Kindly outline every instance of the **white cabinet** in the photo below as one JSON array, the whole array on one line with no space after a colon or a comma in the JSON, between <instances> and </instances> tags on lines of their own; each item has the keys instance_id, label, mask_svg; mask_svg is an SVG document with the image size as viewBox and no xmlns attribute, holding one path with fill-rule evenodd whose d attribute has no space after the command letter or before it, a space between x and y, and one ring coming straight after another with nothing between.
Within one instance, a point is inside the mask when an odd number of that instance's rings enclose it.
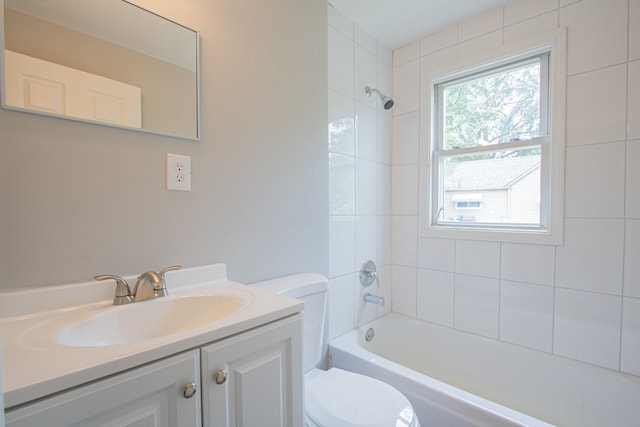
<instances>
[{"instance_id":1,"label":"white cabinet","mask_svg":"<svg viewBox=\"0 0 640 427\"><path fill-rule=\"evenodd\" d=\"M71 426L96 427L100 426L137 427L151 426L158 427L195 427L201 425L201 401L199 388L199 350L192 350L187 352L102 380L67 391L6 413L7 427L27 427L42 426L53 427ZM196 384L198 392L190 398L186 398L184 388L190 384Z\"/></svg>"},{"instance_id":2,"label":"white cabinet","mask_svg":"<svg viewBox=\"0 0 640 427\"><path fill-rule=\"evenodd\" d=\"M202 348L202 371L203 427L261 427L266 426L299 427L303 426L303 406L302 349L301 314L294 316L221 341Z\"/></svg>"},{"instance_id":3,"label":"white cabinet","mask_svg":"<svg viewBox=\"0 0 640 427\"><path fill-rule=\"evenodd\" d=\"M75 388L41 400L8 410L6 416L6 427L64 427L68 426L81 427L216 427L220 426L239 427L303 427L302 314L292 316L150 364ZM190 397L186 397L192 384L196 386L197 392Z\"/></svg>"}]
</instances>

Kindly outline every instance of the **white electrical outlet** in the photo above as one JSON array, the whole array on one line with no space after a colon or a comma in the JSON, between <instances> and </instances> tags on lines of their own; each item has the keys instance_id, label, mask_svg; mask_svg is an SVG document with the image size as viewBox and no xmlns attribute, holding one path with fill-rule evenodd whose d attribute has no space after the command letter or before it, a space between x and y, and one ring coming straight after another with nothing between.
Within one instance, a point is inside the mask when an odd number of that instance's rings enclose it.
<instances>
[{"instance_id":1,"label":"white electrical outlet","mask_svg":"<svg viewBox=\"0 0 640 427\"><path fill-rule=\"evenodd\" d=\"M167 182L167 190L191 191L191 160L190 156L181 155L177 154L167 153L167 172L166 176Z\"/></svg>"}]
</instances>

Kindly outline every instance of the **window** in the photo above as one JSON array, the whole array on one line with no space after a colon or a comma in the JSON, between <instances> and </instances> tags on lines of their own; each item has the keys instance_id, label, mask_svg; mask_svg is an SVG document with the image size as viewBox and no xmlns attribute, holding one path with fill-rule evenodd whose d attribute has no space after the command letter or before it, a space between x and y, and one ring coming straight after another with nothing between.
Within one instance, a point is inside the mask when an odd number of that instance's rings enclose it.
<instances>
[{"instance_id":1,"label":"window","mask_svg":"<svg viewBox=\"0 0 640 427\"><path fill-rule=\"evenodd\" d=\"M421 221L426 235L513 241L560 243L562 219L562 170L564 159L564 117L560 116L564 109L564 37L560 31L544 37L544 42L525 42L488 55L480 60L457 64L440 71L423 73L423 87L427 87L426 108L423 112L423 123L428 132L428 141L423 142L424 152L428 153L426 160L421 160L421 193L424 201L421 205Z\"/></svg>"}]
</instances>

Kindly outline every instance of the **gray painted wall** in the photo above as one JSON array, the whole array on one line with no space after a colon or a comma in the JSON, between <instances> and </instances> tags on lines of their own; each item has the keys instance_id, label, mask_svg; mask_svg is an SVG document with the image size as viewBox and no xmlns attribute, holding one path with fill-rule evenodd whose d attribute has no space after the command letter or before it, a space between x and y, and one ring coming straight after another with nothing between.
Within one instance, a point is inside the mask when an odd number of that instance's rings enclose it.
<instances>
[{"instance_id":1,"label":"gray painted wall","mask_svg":"<svg viewBox=\"0 0 640 427\"><path fill-rule=\"evenodd\" d=\"M328 274L328 233L326 1L322 0L242 0L182 0L178 5L168 0L144 0L137 3L200 31L202 63L201 141L193 142L4 110L0 110L0 289L57 284L88 280L95 274L133 274L174 264L191 266L214 263L227 263L229 278L246 283L305 270ZM165 189L165 157L167 152L192 155L192 192L170 192Z\"/></svg>"}]
</instances>

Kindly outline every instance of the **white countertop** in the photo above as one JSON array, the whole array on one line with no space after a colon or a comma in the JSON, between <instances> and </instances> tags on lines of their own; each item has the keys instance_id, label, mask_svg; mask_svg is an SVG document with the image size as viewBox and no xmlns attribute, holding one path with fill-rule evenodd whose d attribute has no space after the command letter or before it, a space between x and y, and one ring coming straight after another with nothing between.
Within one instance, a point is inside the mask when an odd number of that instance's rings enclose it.
<instances>
[{"instance_id":1,"label":"white countertop","mask_svg":"<svg viewBox=\"0 0 640 427\"><path fill-rule=\"evenodd\" d=\"M95 312L114 309L112 302L115 285L109 286L102 281L0 293L0 335L2 339L2 375L5 407L10 408L53 393L116 373L242 332L301 311L303 307L302 301L268 292L255 287L240 284L227 280L225 265L218 264L173 271L166 274L167 287L170 294L167 298L190 295L206 295L220 293L242 295L249 302L233 313L209 324L186 331L124 344L90 347L63 346L51 338L51 333L65 321L78 313ZM154 300L133 304L154 304Z\"/></svg>"}]
</instances>

